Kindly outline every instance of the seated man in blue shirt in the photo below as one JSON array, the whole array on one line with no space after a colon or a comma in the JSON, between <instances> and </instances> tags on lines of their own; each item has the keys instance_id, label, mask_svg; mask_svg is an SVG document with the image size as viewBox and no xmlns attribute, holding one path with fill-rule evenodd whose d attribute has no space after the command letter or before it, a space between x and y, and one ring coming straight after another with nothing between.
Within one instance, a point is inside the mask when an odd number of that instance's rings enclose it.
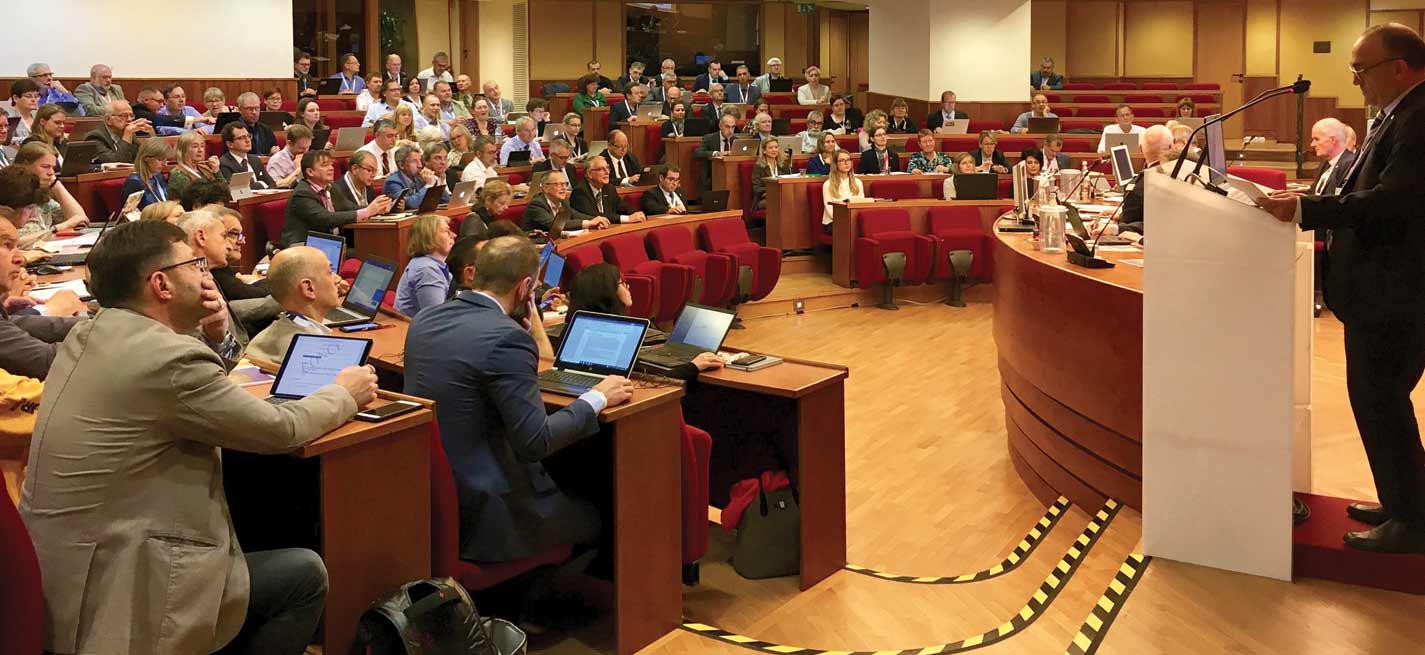
<instances>
[{"instance_id":1,"label":"seated man in blue shirt","mask_svg":"<svg viewBox=\"0 0 1425 655\"><path fill-rule=\"evenodd\" d=\"M421 312L411 323L405 345L405 392L434 400L441 439L452 466L460 504L460 558L474 562L506 562L538 554L560 544L591 544L601 531L598 512L589 501L566 494L547 473L542 461L560 450L599 433L598 412L629 400L634 387L626 377L610 376L568 406L548 415L537 384L538 357L554 355L535 305L538 282L538 252L524 236L504 236L488 241L475 257L473 289L459 291L452 300Z\"/></svg>"},{"instance_id":2,"label":"seated man in blue shirt","mask_svg":"<svg viewBox=\"0 0 1425 655\"><path fill-rule=\"evenodd\" d=\"M1042 94L1035 94L1032 99L1031 110L1020 114L1016 119L1010 131L1014 133L1023 133L1028 132L1028 121L1030 117L1040 117L1057 118L1056 114L1052 113L1046 96Z\"/></svg>"},{"instance_id":3,"label":"seated man in blue shirt","mask_svg":"<svg viewBox=\"0 0 1425 655\"><path fill-rule=\"evenodd\" d=\"M501 147L499 160L501 165L508 165L510 153L518 151L526 151L530 152L529 159L531 164L545 160L541 147L537 141L536 124L532 118L525 116L515 121L515 138L506 139Z\"/></svg>"},{"instance_id":4,"label":"seated man in blue shirt","mask_svg":"<svg viewBox=\"0 0 1425 655\"><path fill-rule=\"evenodd\" d=\"M434 188L443 195L442 202L449 200L449 192L445 185L443 171L448 151L443 144L433 144L429 146L424 157L418 145L408 144L398 148L396 154L397 170L388 175L383 185L383 193L395 200L402 190L409 189L404 202L397 210L413 210L419 207L428 191ZM431 163L438 163L441 170L438 174ZM440 162L432 162L432 157L440 157Z\"/></svg>"},{"instance_id":5,"label":"seated man in blue shirt","mask_svg":"<svg viewBox=\"0 0 1425 655\"><path fill-rule=\"evenodd\" d=\"M54 78L51 67L44 63L33 63L27 69L26 75L40 86L39 105L61 102L75 103L76 110L68 112L72 115L85 115L84 107L73 94L68 91L61 82Z\"/></svg>"}]
</instances>

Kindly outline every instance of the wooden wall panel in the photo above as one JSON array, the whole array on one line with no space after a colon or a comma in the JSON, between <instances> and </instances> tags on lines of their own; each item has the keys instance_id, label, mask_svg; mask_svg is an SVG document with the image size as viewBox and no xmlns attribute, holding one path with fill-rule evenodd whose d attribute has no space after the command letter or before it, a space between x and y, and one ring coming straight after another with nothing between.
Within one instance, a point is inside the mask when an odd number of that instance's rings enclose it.
<instances>
[{"instance_id":1,"label":"wooden wall panel","mask_svg":"<svg viewBox=\"0 0 1425 655\"><path fill-rule=\"evenodd\" d=\"M586 73L586 64L595 52L594 3L588 0L537 0L529 3L529 59L531 79L550 79L573 80ZM603 73L612 79L618 77L621 64L616 60L604 63Z\"/></svg>"},{"instance_id":2,"label":"wooden wall panel","mask_svg":"<svg viewBox=\"0 0 1425 655\"><path fill-rule=\"evenodd\" d=\"M1234 76L1244 72L1245 60L1244 34L1246 3L1242 0L1214 0L1200 2L1197 9L1196 44L1195 52L1196 78L1205 82L1217 82L1223 89L1223 107L1237 107L1243 102L1242 85L1234 81ZM1243 134L1243 122L1239 120L1229 120L1224 127L1224 138L1240 138Z\"/></svg>"},{"instance_id":3,"label":"wooden wall panel","mask_svg":"<svg viewBox=\"0 0 1425 655\"><path fill-rule=\"evenodd\" d=\"M1046 56L1054 59L1059 70L1064 70L1067 63L1067 33L1066 28L1067 0L1032 0L1031 5L1031 33L1033 37L1030 55L1030 68L1037 67L1040 61Z\"/></svg>"},{"instance_id":4,"label":"wooden wall panel","mask_svg":"<svg viewBox=\"0 0 1425 655\"><path fill-rule=\"evenodd\" d=\"M1313 82L1311 95L1336 97L1340 106L1363 106L1364 100L1347 72L1351 46L1368 24L1367 0L1291 0L1281 4L1280 27L1279 84L1287 84L1301 74ZM1318 41L1328 41L1332 45L1330 54L1313 53L1312 45Z\"/></svg>"},{"instance_id":5,"label":"wooden wall panel","mask_svg":"<svg viewBox=\"0 0 1425 655\"><path fill-rule=\"evenodd\" d=\"M1256 76L1276 76L1278 66L1277 57L1278 5L1277 0L1248 0L1246 8L1245 43L1245 74Z\"/></svg>"},{"instance_id":6,"label":"wooden wall panel","mask_svg":"<svg viewBox=\"0 0 1425 655\"><path fill-rule=\"evenodd\" d=\"M1065 65L1058 68L1071 76L1118 76L1117 60L1118 40L1117 30L1119 5L1117 1L1085 0L1068 4L1066 19L1067 32Z\"/></svg>"},{"instance_id":7,"label":"wooden wall panel","mask_svg":"<svg viewBox=\"0 0 1425 655\"><path fill-rule=\"evenodd\" d=\"M850 16L849 71L847 75L847 88L854 92L864 91L868 86L870 81L869 68L869 12L852 12Z\"/></svg>"},{"instance_id":8,"label":"wooden wall panel","mask_svg":"<svg viewBox=\"0 0 1425 655\"><path fill-rule=\"evenodd\" d=\"M1195 7L1191 0L1133 2L1124 4L1124 75L1129 76L1157 76L1172 77L1193 75L1194 61L1188 49L1193 42L1193 34Z\"/></svg>"}]
</instances>

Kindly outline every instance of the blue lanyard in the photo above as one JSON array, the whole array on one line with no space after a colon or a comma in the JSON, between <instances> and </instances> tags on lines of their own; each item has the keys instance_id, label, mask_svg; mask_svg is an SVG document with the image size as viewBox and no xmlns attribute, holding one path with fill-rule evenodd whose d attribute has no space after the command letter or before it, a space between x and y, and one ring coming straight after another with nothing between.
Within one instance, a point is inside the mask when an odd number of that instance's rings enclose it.
<instances>
[{"instance_id":1,"label":"blue lanyard","mask_svg":"<svg viewBox=\"0 0 1425 655\"><path fill-rule=\"evenodd\" d=\"M355 85L354 78L349 78L343 75L338 74L341 80L342 80L341 89L355 91Z\"/></svg>"}]
</instances>

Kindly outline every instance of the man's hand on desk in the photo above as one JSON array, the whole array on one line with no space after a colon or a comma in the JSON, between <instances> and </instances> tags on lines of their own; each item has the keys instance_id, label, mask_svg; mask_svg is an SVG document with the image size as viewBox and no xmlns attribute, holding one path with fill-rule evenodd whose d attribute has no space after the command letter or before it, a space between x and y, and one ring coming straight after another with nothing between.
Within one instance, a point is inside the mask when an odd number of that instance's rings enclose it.
<instances>
[{"instance_id":1,"label":"man's hand on desk","mask_svg":"<svg viewBox=\"0 0 1425 655\"><path fill-rule=\"evenodd\" d=\"M333 382L347 390L359 408L364 407L376 399L377 377L371 365L347 367L338 373Z\"/></svg>"},{"instance_id":2,"label":"man's hand on desk","mask_svg":"<svg viewBox=\"0 0 1425 655\"><path fill-rule=\"evenodd\" d=\"M1257 205L1282 222L1293 222L1296 214L1299 198L1301 194L1289 191L1275 191L1269 196L1256 199Z\"/></svg>"},{"instance_id":3,"label":"man's hand on desk","mask_svg":"<svg viewBox=\"0 0 1425 655\"><path fill-rule=\"evenodd\" d=\"M377 195L375 200L371 201L367 207L357 211L357 222L363 222L368 221L371 217L387 213L391 208L393 201L391 197L385 194Z\"/></svg>"},{"instance_id":4,"label":"man's hand on desk","mask_svg":"<svg viewBox=\"0 0 1425 655\"><path fill-rule=\"evenodd\" d=\"M53 294L49 299L44 302L46 315L60 317L77 316L86 311L87 307L74 291L63 289Z\"/></svg>"},{"instance_id":5,"label":"man's hand on desk","mask_svg":"<svg viewBox=\"0 0 1425 655\"><path fill-rule=\"evenodd\" d=\"M607 406L612 407L629 401L633 392L633 383L626 377L610 375L592 389L603 394L607 401Z\"/></svg>"},{"instance_id":6,"label":"man's hand on desk","mask_svg":"<svg viewBox=\"0 0 1425 655\"><path fill-rule=\"evenodd\" d=\"M609 228L611 224L607 218L600 216L582 221L582 227L585 229L597 230Z\"/></svg>"},{"instance_id":7,"label":"man's hand on desk","mask_svg":"<svg viewBox=\"0 0 1425 655\"><path fill-rule=\"evenodd\" d=\"M724 362L718 357L717 353L711 352L704 352L699 354L691 361L699 371L705 371L718 369L724 367Z\"/></svg>"}]
</instances>

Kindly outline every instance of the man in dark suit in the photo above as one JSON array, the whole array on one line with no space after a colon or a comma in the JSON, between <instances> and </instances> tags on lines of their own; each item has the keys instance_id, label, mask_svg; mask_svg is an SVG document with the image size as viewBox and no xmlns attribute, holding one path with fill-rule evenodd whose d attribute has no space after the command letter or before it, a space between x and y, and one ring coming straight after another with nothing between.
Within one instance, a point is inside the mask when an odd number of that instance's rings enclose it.
<instances>
[{"instance_id":1,"label":"man in dark suit","mask_svg":"<svg viewBox=\"0 0 1425 655\"><path fill-rule=\"evenodd\" d=\"M153 129L150 123L143 119L136 119L130 105L124 100L108 101L104 124L85 135L85 140L100 143L95 161L101 163L133 163L137 150L135 134L142 132L152 133Z\"/></svg>"},{"instance_id":2,"label":"man in dark suit","mask_svg":"<svg viewBox=\"0 0 1425 655\"><path fill-rule=\"evenodd\" d=\"M324 150L310 150L303 156L301 164L304 179L298 182L287 202L280 242L286 245L305 243L308 231L317 231L337 234L339 227L366 220L371 216L386 212L390 205L390 199L377 199L364 208L352 211L336 211L331 195L331 187L335 176L331 153Z\"/></svg>"},{"instance_id":3,"label":"man in dark suit","mask_svg":"<svg viewBox=\"0 0 1425 655\"><path fill-rule=\"evenodd\" d=\"M538 280L538 254L530 242L521 236L505 236L488 241L476 256L473 289L458 292L453 300L421 312L410 326L405 347L405 392L435 400L437 425L454 474L460 502L460 558L470 561L493 563L533 556L559 544L588 544L600 533L598 513L593 504L562 492L540 461L560 450L599 432L598 412L629 400L634 385L625 377L611 376L564 408L547 415L537 382L538 357L554 355L537 312L533 308Z\"/></svg>"},{"instance_id":4,"label":"man in dark suit","mask_svg":"<svg viewBox=\"0 0 1425 655\"><path fill-rule=\"evenodd\" d=\"M383 82L395 81L399 83L403 93L409 81L409 75L402 71L402 61L400 55L392 53L387 55L383 72Z\"/></svg>"},{"instance_id":5,"label":"man in dark suit","mask_svg":"<svg viewBox=\"0 0 1425 655\"><path fill-rule=\"evenodd\" d=\"M748 67L744 64L739 64L736 70L736 78L724 86L725 98L727 102L740 104L755 105L761 97L761 91L754 83Z\"/></svg>"},{"instance_id":6,"label":"man in dark suit","mask_svg":"<svg viewBox=\"0 0 1425 655\"><path fill-rule=\"evenodd\" d=\"M1410 396L1425 370L1425 237L1420 211L1425 199L1425 168L1420 167L1418 145L1425 140L1425 42L1407 26L1392 23L1370 27L1355 43L1349 56L1355 84L1361 87L1366 105L1382 107L1337 195L1318 196L1278 192L1257 202L1282 222L1300 221L1301 230L1330 229L1326 303L1344 326L1347 390L1381 503L1348 505L1350 517L1376 527L1344 536L1347 544L1363 550L1394 553L1425 553L1425 454Z\"/></svg>"},{"instance_id":7,"label":"man in dark suit","mask_svg":"<svg viewBox=\"0 0 1425 655\"><path fill-rule=\"evenodd\" d=\"M626 122L636 115L638 106L643 102L647 95L647 88L640 84L636 84L627 91L623 101L610 105L609 123L611 126Z\"/></svg>"},{"instance_id":8,"label":"man in dark suit","mask_svg":"<svg viewBox=\"0 0 1425 655\"><path fill-rule=\"evenodd\" d=\"M962 119L969 119L968 115L956 108L956 93L946 89L941 96L941 107L939 111L933 112L927 116L925 128L933 131L939 129L951 120Z\"/></svg>"},{"instance_id":9,"label":"man in dark suit","mask_svg":"<svg viewBox=\"0 0 1425 655\"><path fill-rule=\"evenodd\" d=\"M252 92L244 92L236 98L238 112L240 116L239 122L245 127L252 138L251 150L261 156L275 154L278 149L275 135L270 127L260 122L259 118L261 113L261 101L257 94Z\"/></svg>"},{"instance_id":10,"label":"man in dark suit","mask_svg":"<svg viewBox=\"0 0 1425 655\"><path fill-rule=\"evenodd\" d=\"M276 187L275 182L266 171L259 158L251 153L252 139L245 126L240 122L235 121L227 124L221 132L226 151L219 161L219 172L225 180L230 180L236 172L253 172L252 189L271 189Z\"/></svg>"},{"instance_id":11,"label":"man in dark suit","mask_svg":"<svg viewBox=\"0 0 1425 655\"><path fill-rule=\"evenodd\" d=\"M161 90L154 87L145 87L139 91L136 102L131 105L132 110L137 118L146 120L155 127L175 128L180 131L197 123L209 123L216 120L210 117L200 117L196 118L177 115L158 114L159 110L163 107L164 95Z\"/></svg>"},{"instance_id":12,"label":"man in dark suit","mask_svg":"<svg viewBox=\"0 0 1425 655\"><path fill-rule=\"evenodd\" d=\"M577 179L576 169L570 161L572 154L572 147L565 139L557 138L549 143L547 158L533 165L531 173L538 173L544 171L562 170L566 175L567 180Z\"/></svg>"},{"instance_id":13,"label":"man in dark suit","mask_svg":"<svg viewBox=\"0 0 1425 655\"><path fill-rule=\"evenodd\" d=\"M1030 81L1031 87L1035 89L1052 90L1059 90L1063 88L1064 80L1063 76L1054 72L1054 62L1052 58L1046 57L1042 60L1039 70L1031 72Z\"/></svg>"},{"instance_id":14,"label":"man in dark suit","mask_svg":"<svg viewBox=\"0 0 1425 655\"><path fill-rule=\"evenodd\" d=\"M701 117L713 122L720 120L724 111L726 98L724 85L720 83L713 83L708 90L710 102L702 106Z\"/></svg>"},{"instance_id":15,"label":"man in dark suit","mask_svg":"<svg viewBox=\"0 0 1425 655\"><path fill-rule=\"evenodd\" d=\"M643 172L641 164L629 148L629 138L623 130L611 130L607 137L608 146L601 155L611 166L611 178L615 186L628 186Z\"/></svg>"},{"instance_id":16,"label":"man in dark suit","mask_svg":"<svg viewBox=\"0 0 1425 655\"><path fill-rule=\"evenodd\" d=\"M602 229L610 226L610 220L601 216L593 216L576 209L569 203L571 192L570 178L561 172L555 171L544 177L540 190L531 190L535 193L526 205L521 221L521 228L527 232L542 231L556 239L563 236L562 232L584 229ZM560 234L550 234L555 223L560 217L564 217L564 226Z\"/></svg>"},{"instance_id":17,"label":"man in dark suit","mask_svg":"<svg viewBox=\"0 0 1425 655\"><path fill-rule=\"evenodd\" d=\"M728 114L720 119L717 130L704 135L699 146L694 152L694 159L704 160L703 170L702 189L706 190L711 189L711 178L712 160L724 157L730 150L735 137L736 127L736 118Z\"/></svg>"},{"instance_id":18,"label":"man in dark suit","mask_svg":"<svg viewBox=\"0 0 1425 655\"><path fill-rule=\"evenodd\" d=\"M1320 161L1317 173L1311 185L1312 195L1325 196L1336 195L1345 181L1346 175L1355 161L1356 153L1348 148L1349 128L1337 119L1329 117L1316 122L1311 131L1311 147ZM1324 307L1324 289L1329 266L1329 256L1324 250L1315 252L1314 264L1315 292L1314 314L1319 316ZM1315 242L1329 243L1329 229L1319 227L1315 232Z\"/></svg>"},{"instance_id":19,"label":"man in dark suit","mask_svg":"<svg viewBox=\"0 0 1425 655\"><path fill-rule=\"evenodd\" d=\"M646 215L641 211L632 211L618 194L615 186L610 183L610 166L608 160L602 157L594 157L585 171L585 180L577 185L573 193L571 203L574 210L588 215L605 217L611 224L642 222Z\"/></svg>"},{"instance_id":20,"label":"man in dark suit","mask_svg":"<svg viewBox=\"0 0 1425 655\"><path fill-rule=\"evenodd\" d=\"M695 92L708 90L713 83L725 84L730 80L722 70L722 64L718 61L714 60L707 63L707 73L699 74L695 79L693 90Z\"/></svg>"},{"instance_id":21,"label":"man in dark suit","mask_svg":"<svg viewBox=\"0 0 1425 655\"><path fill-rule=\"evenodd\" d=\"M681 172L677 164L669 164L658 168L658 184L657 188L646 191L641 198L641 207L646 215L651 216L670 214L687 214L687 205L680 188Z\"/></svg>"}]
</instances>

